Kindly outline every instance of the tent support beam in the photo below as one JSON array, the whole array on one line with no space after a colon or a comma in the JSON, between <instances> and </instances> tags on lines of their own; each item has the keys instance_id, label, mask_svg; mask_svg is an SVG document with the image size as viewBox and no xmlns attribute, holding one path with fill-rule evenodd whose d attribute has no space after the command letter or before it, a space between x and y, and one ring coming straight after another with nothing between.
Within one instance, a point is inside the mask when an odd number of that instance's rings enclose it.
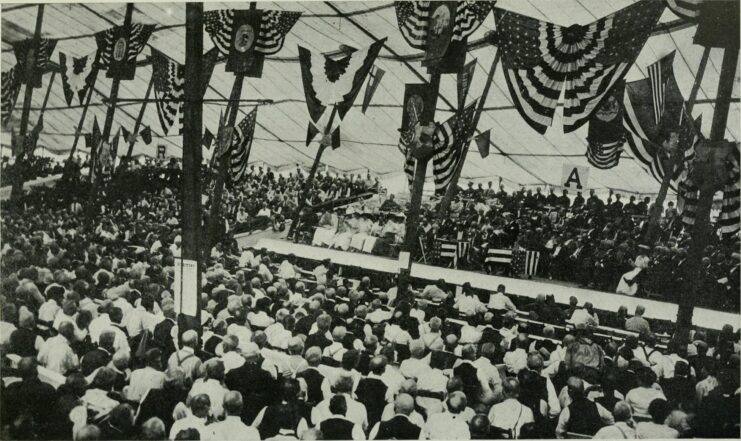
<instances>
[{"instance_id":1,"label":"tent support beam","mask_svg":"<svg viewBox=\"0 0 741 441\"><path fill-rule=\"evenodd\" d=\"M648 246L653 246L658 238L658 232L659 220L663 211L663 207L670 184L676 168L682 162L684 151L691 146L679 146L676 152L670 155L665 168L666 172L662 179L661 185L650 215L648 229L644 241ZM689 99L684 110L685 117L690 118L691 123L693 123L692 114L693 109L706 68L711 48L707 46L704 50ZM681 130L681 115L678 130ZM692 142L692 138L687 141Z\"/></svg>"},{"instance_id":2,"label":"tent support beam","mask_svg":"<svg viewBox=\"0 0 741 441\"><path fill-rule=\"evenodd\" d=\"M714 195L718 188L714 185L700 185L699 197L695 215L695 222L692 228L691 240L687 260L687 274L691 281L680 293L677 317L677 332L681 338L688 336L691 327L694 308L697 299L701 294L701 266L703 253L711 238L710 212ZM711 141L722 141L725 135L732 91L739 53L738 47L725 49L721 68L717 95L718 99L713 116L710 138Z\"/></svg>"},{"instance_id":3,"label":"tent support beam","mask_svg":"<svg viewBox=\"0 0 741 441\"><path fill-rule=\"evenodd\" d=\"M52 86L56 77L56 71L52 71L51 77L50 77L49 81L40 112L36 122L35 131L38 127L43 121L43 116L48 103ZM33 149L30 155L33 156L35 153L35 149L37 148L38 140L36 139L33 145Z\"/></svg>"},{"instance_id":4,"label":"tent support beam","mask_svg":"<svg viewBox=\"0 0 741 441\"><path fill-rule=\"evenodd\" d=\"M475 132L483 110L496 70L501 58L501 51L497 50L496 54L492 62L484 87L483 92L479 100L474 118L469 130L464 139L460 158L450 182L442 199L438 207L438 219L441 220L447 215L450 204L453 197L458 191L458 184L465 162L469 149L469 145L470 139ZM458 111L462 112L463 108Z\"/></svg>"},{"instance_id":5,"label":"tent support beam","mask_svg":"<svg viewBox=\"0 0 741 441\"><path fill-rule=\"evenodd\" d=\"M87 92L81 116L77 127L75 131L73 144L68 158L68 162L72 161L74 156L84 123L88 108L89 108L91 99L94 92L94 88L97 80L99 70L97 66L98 62L98 54L96 51L96 57L93 63L92 80ZM66 170L68 165L65 165Z\"/></svg>"},{"instance_id":6,"label":"tent support beam","mask_svg":"<svg viewBox=\"0 0 741 441\"><path fill-rule=\"evenodd\" d=\"M98 159L99 151L103 143L108 143L109 140L116 108L117 99L121 78L115 77L112 81L109 98L110 103L107 111L103 129L101 142L91 147L90 166L89 180L91 185L88 198L87 217L89 222L92 223L94 219L96 207L95 201L97 197L97 189L101 179L102 167L98 170ZM125 34L123 35L128 35L128 30L131 26L132 16L134 7L133 3L127 3L123 27Z\"/></svg>"},{"instance_id":7,"label":"tent support beam","mask_svg":"<svg viewBox=\"0 0 741 441\"><path fill-rule=\"evenodd\" d=\"M145 94L145 98L143 102L136 120L129 142L127 153L124 161L119 164L119 171L127 167L133 153L133 150L139 130L148 102L150 102L149 98L154 82L154 74L149 83ZM186 4L186 9L188 9L188 4Z\"/></svg>"},{"instance_id":8,"label":"tent support beam","mask_svg":"<svg viewBox=\"0 0 741 441\"><path fill-rule=\"evenodd\" d=\"M23 194L24 174L26 168L25 161L25 157L28 152L25 151L25 139L28 133L28 124L29 120L31 103L33 95L33 79L35 75L36 60L38 56L40 38L44 12L44 4L39 4L37 12L34 34L31 46L27 53L25 63L25 71L26 87L24 93L24 99L21 117L19 137L16 139L21 145L16 147L17 151L15 162L16 166L16 170L11 191L11 198L15 199Z\"/></svg>"}]
</instances>

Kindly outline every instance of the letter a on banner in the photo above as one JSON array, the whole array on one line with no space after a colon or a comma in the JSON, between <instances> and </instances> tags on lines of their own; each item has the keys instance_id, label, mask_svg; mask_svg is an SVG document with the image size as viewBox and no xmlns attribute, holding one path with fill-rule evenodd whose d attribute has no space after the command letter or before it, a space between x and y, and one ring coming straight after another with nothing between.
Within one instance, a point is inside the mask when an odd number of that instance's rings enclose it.
<instances>
[{"instance_id":1,"label":"letter a on banner","mask_svg":"<svg viewBox=\"0 0 741 441\"><path fill-rule=\"evenodd\" d=\"M589 167L578 166L571 164L563 164L562 169L562 178L561 185L564 189L581 190L588 187L588 181Z\"/></svg>"}]
</instances>

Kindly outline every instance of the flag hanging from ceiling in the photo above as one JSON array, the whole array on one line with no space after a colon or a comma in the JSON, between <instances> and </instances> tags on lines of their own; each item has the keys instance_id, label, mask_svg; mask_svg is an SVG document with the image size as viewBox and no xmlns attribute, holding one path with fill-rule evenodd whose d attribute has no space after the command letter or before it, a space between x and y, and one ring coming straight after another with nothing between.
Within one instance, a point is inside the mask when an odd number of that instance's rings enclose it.
<instances>
[{"instance_id":1,"label":"flag hanging from ceiling","mask_svg":"<svg viewBox=\"0 0 741 441\"><path fill-rule=\"evenodd\" d=\"M362 108L362 112L364 115L369 106L373 96L379 85L382 79L385 74L385 70L375 67L370 72L368 81L366 86Z\"/></svg>"},{"instance_id":2,"label":"flag hanging from ceiling","mask_svg":"<svg viewBox=\"0 0 741 441\"><path fill-rule=\"evenodd\" d=\"M695 44L710 47L731 49L737 51L739 48L739 21L741 13L739 0L712 0L710 1L703 1L700 7L697 30L693 40Z\"/></svg>"},{"instance_id":3,"label":"flag hanging from ceiling","mask_svg":"<svg viewBox=\"0 0 741 441\"><path fill-rule=\"evenodd\" d=\"M621 80L613 86L589 120L586 156L590 165L600 169L608 169L617 166L625 139L625 131L623 125L623 116L622 105L625 88L625 83Z\"/></svg>"},{"instance_id":4,"label":"flag hanging from ceiling","mask_svg":"<svg viewBox=\"0 0 741 441\"><path fill-rule=\"evenodd\" d=\"M585 26L577 24L567 27L557 25L505 10L495 10L499 39L498 50L502 51L502 64L510 95L519 113L532 128L542 134L551 124L562 90L564 94L563 123L565 132L574 131L586 122L612 87L624 77L645 43L664 8L664 4L657 1L643 0Z\"/></svg>"},{"instance_id":5,"label":"flag hanging from ceiling","mask_svg":"<svg viewBox=\"0 0 741 441\"><path fill-rule=\"evenodd\" d=\"M182 112L179 112L183 103L184 91L184 66L169 58L159 51L152 49L151 54L154 88L158 115L164 134L167 135L175 121L177 115L180 114L179 127L179 134L182 134Z\"/></svg>"},{"instance_id":6,"label":"flag hanging from ceiling","mask_svg":"<svg viewBox=\"0 0 741 441\"><path fill-rule=\"evenodd\" d=\"M623 123L626 130L626 139L632 155L638 162L641 167L653 176L659 183L663 180L666 155L661 146L664 131L675 129L681 134L680 148L692 145L695 137L699 136L699 131L685 112L685 103L675 79L673 71L673 61L675 53L671 52L648 67L649 77L639 80L627 83L623 103L624 110ZM671 188L676 189L676 180L672 179Z\"/></svg>"},{"instance_id":7,"label":"flag hanging from ceiling","mask_svg":"<svg viewBox=\"0 0 741 441\"><path fill-rule=\"evenodd\" d=\"M151 144L152 140L152 134L151 129L148 125L140 132L143 142L147 145Z\"/></svg>"},{"instance_id":8,"label":"flag hanging from ceiling","mask_svg":"<svg viewBox=\"0 0 741 441\"><path fill-rule=\"evenodd\" d=\"M268 10L244 10L224 9L220 10L209 11L204 14L204 28L209 34L214 44L222 54L228 57L226 71L231 72L240 72L252 77L261 77L264 56L274 54L280 51L283 46L285 37L301 16L301 12Z\"/></svg>"},{"instance_id":9,"label":"flag hanging from ceiling","mask_svg":"<svg viewBox=\"0 0 741 441\"><path fill-rule=\"evenodd\" d=\"M214 47L208 51L203 55L202 62L202 69L201 80L203 89L200 95L203 97L209 86L210 80L212 76L214 68L219 56L219 52L218 48Z\"/></svg>"},{"instance_id":10,"label":"flag hanging from ceiling","mask_svg":"<svg viewBox=\"0 0 741 441\"><path fill-rule=\"evenodd\" d=\"M98 124L97 117L94 117L93 129L91 133L85 135L86 139L86 147L92 149L97 147L100 142L102 138L102 134L100 128Z\"/></svg>"},{"instance_id":11,"label":"flag hanging from ceiling","mask_svg":"<svg viewBox=\"0 0 741 441\"><path fill-rule=\"evenodd\" d=\"M476 100L475 100L459 113L455 114L444 123L439 125L435 133L434 141L433 170L435 185L435 194L440 195L445 194L448 187L459 164L461 158L461 154L464 148L468 148L468 137L471 132L471 128L475 111Z\"/></svg>"},{"instance_id":12,"label":"flag hanging from ceiling","mask_svg":"<svg viewBox=\"0 0 741 441\"><path fill-rule=\"evenodd\" d=\"M123 26L116 26L95 34L99 57L98 67L107 70L107 77L125 80L134 79L136 67L136 59L146 45L155 28L153 24L132 23L128 29Z\"/></svg>"},{"instance_id":13,"label":"flag hanging from ceiling","mask_svg":"<svg viewBox=\"0 0 741 441\"><path fill-rule=\"evenodd\" d=\"M212 134L208 128L206 128L203 135L202 140L202 145L208 150L210 150L212 144L214 139L214 135Z\"/></svg>"},{"instance_id":14,"label":"flag hanging from ceiling","mask_svg":"<svg viewBox=\"0 0 741 441\"><path fill-rule=\"evenodd\" d=\"M350 53L343 53L335 57L312 52L305 48L299 46L299 58L306 101L311 121L319 132L323 133L334 130L338 126L352 106L386 38L374 42L369 46ZM326 109L332 106L337 106L337 117L332 122L332 127L327 129L332 112Z\"/></svg>"},{"instance_id":15,"label":"flag hanging from ceiling","mask_svg":"<svg viewBox=\"0 0 741 441\"><path fill-rule=\"evenodd\" d=\"M124 127L120 127L121 132L125 142L128 143L135 142L136 138L136 135L131 133Z\"/></svg>"},{"instance_id":16,"label":"flag hanging from ceiling","mask_svg":"<svg viewBox=\"0 0 741 441\"><path fill-rule=\"evenodd\" d=\"M486 158L489 154L490 148L490 129L489 129L475 137L475 141L477 145L479 151L482 158Z\"/></svg>"},{"instance_id":17,"label":"flag hanging from ceiling","mask_svg":"<svg viewBox=\"0 0 741 441\"><path fill-rule=\"evenodd\" d=\"M435 95L427 83L405 84L405 92L403 100L403 108L402 121L398 146L400 151L405 156L405 162L404 169L410 189L412 185L416 163L416 159L412 155L412 149L413 145L416 141L416 136L415 131L418 125L422 125L432 122L435 109L434 110Z\"/></svg>"},{"instance_id":18,"label":"flag hanging from ceiling","mask_svg":"<svg viewBox=\"0 0 741 441\"><path fill-rule=\"evenodd\" d=\"M7 71L2 73L2 115L3 120L7 121L18 97L21 83L18 73L17 65Z\"/></svg>"},{"instance_id":19,"label":"flag hanging from ceiling","mask_svg":"<svg viewBox=\"0 0 741 441\"><path fill-rule=\"evenodd\" d=\"M700 15L700 6L705 0L664 0L668 8L679 17L688 20L693 21L698 19Z\"/></svg>"},{"instance_id":20,"label":"flag hanging from ceiling","mask_svg":"<svg viewBox=\"0 0 741 441\"><path fill-rule=\"evenodd\" d=\"M427 50L429 28L432 20L430 16L432 6L441 4L440 2L420 1L396 1L394 3L398 25L402 35L409 45L416 49ZM440 21L434 23L441 27L444 21L454 22L450 42L463 41L478 29L492 8L495 2L487 1L457 1L455 9L455 17L441 17ZM432 26L435 32L440 31ZM440 10L441 15L446 11Z\"/></svg>"},{"instance_id":21,"label":"flag hanging from ceiling","mask_svg":"<svg viewBox=\"0 0 741 441\"><path fill-rule=\"evenodd\" d=\"M461 72L457 76L458 109L463 109L465 105L465 102L473 77L477 60L475 59L466 64Z\"/></svg>"},{"instance_id":22,"label":"flag hanging from ceiling","mask_svg":"<svg viewBox=\"0 0 741 441\"><path fill-rule=\"evenodd\" d=\"M65 99L68 106L71 106L75 95L78 97L80 104L82 104L87 93L92 84L91 74L93 70L94 59L94 55L88 55L80 58L72 57L72 62L69 66L67 55L60 51L59 54L59 62L60 66L62 83Z\"/></svg>"},{"instance_id":23,"label":"flag hanging from ceiling","mask_svg":"<svg viewBox=\"0 0 741 441\"><path fill-rule=\"evenodd\" d=\"M57 39L41 39L39 42L39 49L35 61L31 83L34 88L40 88L42 85L42 75L51 68L51 56L57 44ZM17 63L18 74L21 82L25 84L28 80L26 72L26 58L33 44L33 39L29 38L12 44Z\"/></svg>"},{"instance_id":24,"label":"flag hanging from ceiling","mask_svg":"<svg viewBox=\"0 0 741 441\"><path fill-rule=\"evenodd\" d=\"M230 174L232 182L238 182L242 180L245 175L248 168L248 162L256 123L257 113L257 106L249 114L244 117L234 130L230 152L230 166L231 172Z\"/></svg>"}]
</instances>

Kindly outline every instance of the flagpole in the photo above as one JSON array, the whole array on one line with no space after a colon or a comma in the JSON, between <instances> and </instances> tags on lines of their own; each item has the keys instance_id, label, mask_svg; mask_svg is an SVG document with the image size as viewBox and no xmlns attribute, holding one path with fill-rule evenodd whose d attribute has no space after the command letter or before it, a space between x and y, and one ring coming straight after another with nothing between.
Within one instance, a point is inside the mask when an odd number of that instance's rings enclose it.
<instances>
[{"instance_id":1,"label":"flagpole","mask_svg":"<svg viewBox=\"0 0 741 441\"><path fill-rule=\"evenodd\" d=\"M145 95L145 99L142 104L140 111L137 117L133 131L130 136L129 144L126 156L124 161L119 164L119 170L123 169L124 164L128 164L131 158L139 129L143 118L148 101L154 82L154 74L153 74L148 85Z\"/></svg>"},{"instance_id":2,"label":"flagpole","mask_svg":"<svg viewBox=\"0 0 741 441\"><path fill-rule=\"evenodd\" d=\"M120 83L120 76L113 77L109 98L109 106L104 124L101 143L92 146L91 155L90 178L91 187L89 192L87 212L88 217L88 221L92 222L94 217L95 206L95 200L97 196L97 188L101 178L102 170L96 173L97 167L97 157L100 152L98 151L103 142L107 143L109 140L116 108L118 94ZM131 25L133 10L133 3L127 3L123 27L124 31L124 35L128 36Z\"/></svg>"},{"instance_id":3,"label":"flagpole","mask_svg":"<svg viewBox=\"0 0 741 441\"><path fill-rule=\"evenodd\" d=\"M338 110L338 105L336 102L333 106L327 126L325 128L323 137L306 181L305 180L301 193L297 196L299 197L297 207L287 237L294 233L299 221L301 211L306 207L306 200L309 195L313 181L320 163L321 158L326 147L332 143L331 138L332 126ZM328 142L326 138L330 138Z\"/></svg>"},{"instance_id":4,"label":"flagpole","mask_svg":"<svg viewBox=\"0 0 741 441\"><path fill-rule=\"evenodd\" d=\"M691 232L691 240L687 256L687 273L689 283L680 292L679 306L677 316L677 332L680 338L687 337L691 328L694 307L697 301L703 294L702 287L701 266L704 251L711 238L710 213L715 192L719 190L716 180L710 176L714 172L711 165L711 170L697 182L699 193L694 222ZM732 92L739 53L738 47L724 48L724 54L722 63L710 136L711 141L722 141L725 135Z\"/></svg>"},{"instance_id":5,"label":"flagpole","mask_svg":"<svg viewBox=\"0 0 741 441\"><path fill-rule=\"evenodd\" d=\"M659 221L667 193L676 168L683 159L684 151L691 146L686 145L684 146L678 146L677 151L670 154L664 173L658 194L650 214L648 227L644 241L646 245L653 246L659 237ZM685 117L690 119L690 124L695 124L692 116L692 112L704 75L709 57L711 48L705 47L698 69L691 93L688 102L684 109L684 113ZM681 111L678 132L681 133L682 117ZM692 142L693 137L690 137L689 142Z\"/></svg>"},{"instance_id":6,"label":"flagpole","mask_svg":"<svg viewBox=\"0 0 741 441\"><path fill-rule=\"evenodd\" d=\"M495 56L492 62L484 88L483 92L479 100L474 118L469 130L464 140L460 158L450 182L446 190L445 194L438 207L438 219L442 220L448 213L449 206L454 195L458 189L458 183L468 152L470 139L476 129L482 113L496 70L501 58L501 50L497 49ZM459 114L463 109L458 109Z\"/></svg>"},{"instance_id":7,"label":"flagpole","mask_svg":"<svg viewBox=\"0 0 741 441\"><path fill-rule=\"evenodd\" d=\"M24 99L21 117L18 141L21 147L18 150L15 161L15 170L11 194L11 198L14 199L22 195L23 191L26 153L25 148L25 138L27 134L31 103L33 95L33 78L35 74L36 61L38 57L41 29L43 21L44 8L44 4L39 4L37 12L35 28L31 47L26 54L25 69L26 88L24 94Z\"/></svg>"},{"instance_id":8,"label":"flagpole","mask_svg":"<svg viewBox=\"0 0 741 441\"><path fill-rule=\"evenodd\" d=\"M403 252L409 253L409 266L406 268L401 268L397 282L397 295L399 299L405 298L410 283L411 275L411 265L413 260L413 256L417 241L417 232L422 199L427 167L429 161L433 155L432 151L427 154L416 158L416 163L413 182L410 199L410 206L407 215L404 240L400 249L400 253ZM431 73L430 84L430 88L434 97L431 104L431 121L421 121L424 123L434 122L434 115L436 108L439 95L440 79L440 74L437 70Z\"/></svg>"}]
</instances>

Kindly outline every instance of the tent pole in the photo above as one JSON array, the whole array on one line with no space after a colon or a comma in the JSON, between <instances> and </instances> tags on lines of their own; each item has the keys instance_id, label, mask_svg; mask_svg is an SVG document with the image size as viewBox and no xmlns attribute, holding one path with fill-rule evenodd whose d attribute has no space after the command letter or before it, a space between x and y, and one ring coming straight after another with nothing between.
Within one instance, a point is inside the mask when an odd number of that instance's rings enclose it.
<instances>
[{"instance_id":1,"label":"tent pole","mask_svg":"<svg viewBox=\"0 0 741 441\"><path fill-rule=\"evenodd\" d=\"M102 143L108 143L113 123L113 118L115 114L118 93L121 79L115 76L112 81L109 99L109 107L107 112L102 135L102 139L99 145L93 145L91 152L90 178L91 186L89 193L87 211L88 217L88 221L92 223L95 213L95 200L97 196L97 188L101 179L102 169L98 172L94 172L98 170L97 158ZM127 35L131 24L133 9L133 3L127 3L123 27Z\"/></svg>"},{"instance_id":2,"label":"tent pole","mask_svg":"<svg viewBox=\"0 0 741 441\"><path fill-rule=\"evenodd\" d=\"M73 144L69 154L68 161L72 160L76 151L77 146L84 123L86 115L97 80L99 70L97 66L98 60L98 55L96 51L96 57L93 63L92 80L86 96L84 105L82 111L81 117L75 132Z\"/></svg>"},{"instance_id":3,"label":"tent pole","mask_svg":"<svg viewBox=\"0 0 741 441\"><path fill-rule=\"evenodd\" d=\"M397 282L397 298L401 299L406 297L411 280L411 265L413 260L414 252L418 243L417 234L422 199L427 167L429 160L433 157L432 152L430 154L417 158L416 163L412 188L410 198L410 206L407 214L404 239L400 252L404 252L409 253L409 263L407 268L401 268ZM439 95L440 77L440 73L436 71L431 73L430 84L430 89L434 95L434 99L432 105L432 111L431 120L434 121L434 115Z\"/></svg>"},{"instance_id":4,"label":"tent pole","mask_svg":"<svg viewBox=\"0 0 741 441\"><path fill-rule=\"evenodd\" d=\"M129 142L128 150L124 161L119 164L119 170L123 169L125 163L127 167L133 153L133 149L136 142L136 135L137 135L143 118L148 101L149 96L150 96L154 81L154 75L152 75L145 94L145 99L142 104L139 113L137 117L133 131L131 134L131 138ZM186 10L187 8L189 4L186 4Z\"/></svg>"},{"instance_id":5,"label":"tent pole","mask_svg":"<svg viewBox=\"0 0 741 441\"><path fill-rule=\"evenodd\" d=\"M501 58L501 51L497 50L496 54L492 62L482 94L477 105L476 112L469 131L464 139L460 158L450 182L446 190L445 194L438 207L438 219L442 220L448 213L450 204L453 197L458 191L458 184L468 152L470 139L475 131L481 116L492 82L497 67ZM463 109L458 109L459 114Z\"/></svg>"},{"instance_id":6,"label":"tent pole","mask_svg":"<svg viewBox=\"0 0 741 441\"><path fill-rule=\"evenodd\" d=\"M52 72L42 105L36 125L33 130L37 130L38 126L42 123L45 110L47 106L52 86L56 77L57 72L52 70ZM38 140L34 140L37 141L33 145L33 149L30 155L33 156L37 145Z\"/></svg>"},{"instance_id":7,"label":"tent pole","mask_svg":"<svg viewBox=\"0 0 741 441\"><path fill-rule=\"evenodd\" d=\"M691 146L679 146L676 152L670 155L665 168L665 173L662 179L661 185L650 215L648 229L644 240L647 245L652 246L658 240L658 230L659 222L668 190L677 165L681 163L684 151ZM689 99L685 108L684 113L691 123L694 123L692 116L692 112L705 72L711 48L707 46L704 50ZM682 121L680 115L680 131ZM690 138L689 142L693 142Z\"/></svg>"},{"instance_id":8,"label":"tent pole","mask_svg":"<svg viewBox=\"0 0 741 441\"><path fill-rule=\"evenodd\" d=\"M197 296L201 292L196 288L201 286L201 272L203 261L200 245L202 219L201 208L201 177L200 168L202 160L202 147L201 149L203 105L199 91L202 83L203 21L203 3L187 2L186 7L186 53L184 79L185 99L183 112L183 148L182 193L182 226L183 236L182 259L196 261L196 277L195 292ZM200 301L197 301L196 316L190 316L178 311L179 334L193 328L200 335L202 327L200 320ZM137 133L146 102L142 106L134 133ZM154 82L150 81L148 95ZM128 156L131 157L131 141Z\"/></svg>"},{"instance_id":9,"label":"tent pole","mask_svg":"<svg viewBox=\"0 0 741 441\"><path fill-rule=\"evenodd\" d=\"M711 239L710 212L715 192L719 190L715 180L707 176L702 183L698 183L699 191L698 203L695 214L695 222L692 228L690 245L687 260L687 274L691 281L680 293L680 298L677 316L677 331L680 337L687 337L692 324L693 310L698 297L702 295L701 276L701 263L704 251ZM725 48L720 74L716 104L711 128L710 141L723 141L725 133L736 68L738 61L738 47Z\"/></svg>"},{"instance_id":10,"label":"tent pole","mask_svg":"<svg viewBox=\"0 0 741 441\"><path fill-rule=\"evenodd\" d=\"M25 72L26 86L24 94L24 99L21 117L19 135L17 140L20 144L17 148L15 163L16 174L15 172L11 192L11 198L15 199L23 194L24 174L26 168L25 161L25 157L28 152L25 151L25 138L27 135L31 103L33 95L33 79L35 75L36 60L38 56L40 38L44 12L44 4L39 4L37 12L34 34L31 46L26 55L25 66Z\"/></svg>"}]
</instances>

